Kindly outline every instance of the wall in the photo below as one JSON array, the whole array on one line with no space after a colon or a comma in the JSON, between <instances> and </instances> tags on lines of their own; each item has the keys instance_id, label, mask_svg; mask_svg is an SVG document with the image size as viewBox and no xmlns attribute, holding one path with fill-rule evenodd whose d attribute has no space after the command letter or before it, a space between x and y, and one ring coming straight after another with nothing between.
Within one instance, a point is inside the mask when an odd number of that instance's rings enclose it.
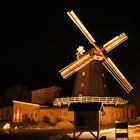
<instances>
[{"instance_id":1,"label":"wall","mask_svg":"<svg viewBox=\"0 0 140 140\"><path fill-rule=\"evenodd\" d=\"M47 117L53 122L57 121L57 119L61 119L67 121L72 121L74 120L74 116L72 111L68 111L68 108L66 107L61 108L59 107L53 107L41 106L37 104L21 102L17 101L14 101L13 110L13 122L22 122L23 118L23 114L24 116L25 114L29 116L32 120L37 121L43 121L43 117L45 116Z\"/></svg>"},{"instance_id":2,"label":"wall","mask_svg":"<svg viewBox=\"0 0 140 140\"><path fill-rule=\"evenodd\" d=\"M59 87L53 86L51 87L39 89L32 91L32 103L44 104L45 103L52 103L55 98L59 97L62 91L63 90Z\"/></svg>"},{"instance_id":3,"label":"wall","mask_svg":"<svg viewBox=\"0 0 140 140\"><path fill-rule=\"evenodd\" d=\"M37 104L28 103L22 102L14 102L13 111L13 122L18 122L22 121L22 118L23 114L27 114L28 116L32 118L32 120L38 121L42 121L44 116L48 117L51 120L49 121L55 122L59 119L67 121L69 121L73 122L74 120L74 112L72 111L68 111L68 107L51 107L41 106ZM110 125L115 124L115 121L130 121L134 119L135 117L135 106L133 105L126 105L122 106L105 106L104 108L104 112L101 112L100 115L100 124L103 125Z\"/></svg>"},{"instance_id":4,"label":"wall","mask_svg":"<svg viewBox=\"0 0 140 140\"><path fill-rule=\"evenodd\" d=\"M41 122L44 116L45 116L49 118L51 120L49 121L55 122L59 119L66 121L73 121L74 119L74 112L70 111L69 112L67 107L61 107L63 108L57 107L51 107L53 108L40 109L40 114L39 112L40 116L39 114L39 119Z\"/></svg>"},{"instance_id":5,"label":"wall","mask_svg":"<svg viewBox=\"0 0 140 140\"><path fill-rule=\"evenodd\" d=\"M41 105L29 103L16 101L12 101L14 102L13 107L13 122L22 122L23 116L23 115L28 114L28 116L30 116L33 120L38 121L38 114L40 106Z\"/></svg>"},{"instance_id":6,"label":"wall","mask_svg":"<svg viewBox=\"0 0 140 140\"><path fill-rule=\"evenodd\" d=\"M100 116L100 121L102 125L113 124L115 124L116 121L129 121L133 120L136 116L135 115L136 110L135 106L131 104L126 104L128 105L114 106L108 106L104 107L104 112L106 113L102 113L104 114Z\"/></svg>"}]
</instances>

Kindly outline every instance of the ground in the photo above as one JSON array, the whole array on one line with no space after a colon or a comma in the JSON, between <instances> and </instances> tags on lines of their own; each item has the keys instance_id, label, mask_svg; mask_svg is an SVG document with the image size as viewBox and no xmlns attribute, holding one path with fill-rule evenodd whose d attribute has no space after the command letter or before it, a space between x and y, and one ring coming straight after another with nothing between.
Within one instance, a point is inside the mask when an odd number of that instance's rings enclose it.
<instances>
[{"instance_id":1,"label":"ground","mask_svg":"<svg viewBox=\"0 0 140 140\"><path fill-rule=\"evenodd\" d=\"M29 131L32 132L35 130L40 131L38 132L45 131L43 132L50 130L49 132L51 135L46 139L44 140L50 140L48 139L55 140L59 140L72 139L73 135L73 127L74 127L70 122L62 121L53 126L52 124L51 126L45 123L27 123L21 124L23 123L17 124L12 124L11 122L11 129L12 131L3 130L2 128L6 122L1 122L0 125L1 130L0 132L9 133L9 132L12 133L21 132L23 131L28 133ZM129 125L129 139L132 140L140 140L140 122L134 122L134 123ZM103 127L101 131L100 132L100 137L104 136L108 139L106 140L114 140L115 138L115 129L116 128L107 126L108 127ZM93 136L88 132L86 132L82 134L81 137L78 138L82 139L93 139ZM71 131L68 130L70 127ZM65 132L63 133L58 133L60 132ZM96 135L96 132L93 133ZM78 133L75 134L78 135ZM52 131L55 130L57 131ZM67 131L62 131L65 130Z\"/></svg>"}]
</instances>

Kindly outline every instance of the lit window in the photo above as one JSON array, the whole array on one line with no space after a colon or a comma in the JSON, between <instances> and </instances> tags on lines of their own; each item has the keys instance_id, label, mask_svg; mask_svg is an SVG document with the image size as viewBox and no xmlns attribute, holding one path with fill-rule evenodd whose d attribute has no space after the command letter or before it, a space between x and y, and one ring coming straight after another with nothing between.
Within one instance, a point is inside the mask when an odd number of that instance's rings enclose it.
<instances>
[{"instance_id":1,"label":"lit window","mask_svg":"<svg viewBox=\"0 0 140 140\"><path fill-rule=\"evenodd\" d=\"M67 116L67 112L62 112L62 118L66 118Z\"/></svg>"},{"instance_id":2,"label":"lit window","mask_svg":"<svg viewBox=\"0 0 140 140\"><path fill-rule=\"evenodd\" d=\"M84 87L84 83L81 83L81 87Z\"/></svg>"},{"instance_id":3,"label":"lit window","mask_svg":"<svg viewBox=\"0 0 140 140\"><path fill-rule=\"evenodd\" d=\"M82 72L82 76L85 76L85 72Z\"/></svg>"},{"instance_id":4,"label":"lit window","mask_svg":"<svg viewBox=\"0 0 140 140\"><path fill-rule=\"evenodd\" d=\"M102 73L102 77L104 77L104 73Z\"/></svg>"},{"instance_id":5,"label":"lit window","mask_svg":"<svg viewBox=\"0 0 140 140\"><path fill-rule=\"evenodd\" d=\"M106 88L106 84L104 84L104 88Z\"/></svg>"},{"instance_id":6,"label":"lit window","mask_svg":"<svg viewBox=\"0 0 140 140\"><path fill-rule=\"evenodd\" d=\"M49 112L48 115L49 118L53 117L53 113L51 112Z\"/></svg>"}]
</instances>

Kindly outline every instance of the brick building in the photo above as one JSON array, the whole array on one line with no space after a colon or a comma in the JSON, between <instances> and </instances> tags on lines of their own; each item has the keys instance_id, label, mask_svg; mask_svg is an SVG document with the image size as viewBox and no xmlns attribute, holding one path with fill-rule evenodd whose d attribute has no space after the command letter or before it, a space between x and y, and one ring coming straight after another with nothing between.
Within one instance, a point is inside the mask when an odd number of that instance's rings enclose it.
<instances>
[{"instance_id":1,"label":"brick building","mask_svg":"<svg viewBox=\"0 0 140 140\"><path fill-rule=\"evenodd\" d=\"M52 86L52 87L45 88L34 90L32 92L32 100L31 98L33 104L34 103L41 104L48 103L52 103L55 98L60 97L61 93L62 93L62 89L61 88L56 86Z\"/></svg>"}]
</instances>

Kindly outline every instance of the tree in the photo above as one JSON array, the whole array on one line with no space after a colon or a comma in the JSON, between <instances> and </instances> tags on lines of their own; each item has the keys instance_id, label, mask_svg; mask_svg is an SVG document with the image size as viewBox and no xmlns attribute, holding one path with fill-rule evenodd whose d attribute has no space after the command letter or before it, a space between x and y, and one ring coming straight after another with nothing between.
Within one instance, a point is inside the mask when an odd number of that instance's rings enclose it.
<instances>
[{"instance_id":1,"label":"tree","mask_svg":"<svg viewBox=\"0 0 140 140\"><path fill-rule=\"evenodd\" d=\"M18 84L12 87L7 89L5 93L5 97L9 100L11 101L14 100L21 101L30 102L31 100L31 93L30 89L26 86L25 86Z\"/></svg>"}]
</instances>

